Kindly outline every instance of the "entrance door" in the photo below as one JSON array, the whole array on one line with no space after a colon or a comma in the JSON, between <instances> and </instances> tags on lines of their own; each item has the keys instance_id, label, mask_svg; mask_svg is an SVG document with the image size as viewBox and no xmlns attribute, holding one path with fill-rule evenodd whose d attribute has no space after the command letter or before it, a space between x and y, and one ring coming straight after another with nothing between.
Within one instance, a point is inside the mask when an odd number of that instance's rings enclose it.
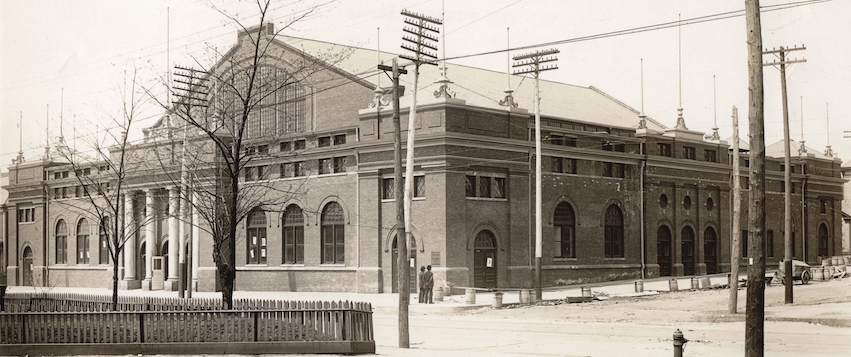
<instances>
[{"instance_id":1,"label":"entrance door","mask_svg":"<svg viewBox=\"0 0 851 357\"><path fill-rule=\"evenodd\" d=\"M717 237L714 229L710 227L705 230L704 237L704 263L706 264L707 274L713 274L718 273L717 246Z\"/></svg>"},{"instance_id":2,"label":"entrance door","mask_svg":"<svg viewBox=\"0 0 851 357\"><path fill-rule=\"evenodd\" d=\"M415 238L409 242L409 257L410 261L409 270L409 282L410 292L414 293L418 293L418 288L419 284L418 277L418 270L416 256L417 247ZM399 253L397 247L397 240L394 238L392 245L393 250L392 267L392 292L398 292L398 257Z\"/></svg>"},{"instance_id":3,"label":"entrance door","mask_svg":"<svg viewBox=\"0 0 851 357\"><path fill-rule=\"evenodd\" d=\"M660 276L672 276L672 269L671 230L666 226L661 226L657 233L657 263L660 267Z\"/></svg>"},{"instance_id":4,"label":"entrance door","mask_svg":"<svg viewBox=\"0 0 851 357\"><path fill-rule=\"evenodd\" d=\"M26 247L23 253L23 286L34 286L33 277L33 253L30 247Z\"/></svg>"},{"instance_id":5,"label":"entrance door","mask_svg":"<svg viewBox=\"0 0 851 357\"><path fill-rule=\"evenodd\" d=\"M681 253L682 261L684 268L684 276L695 275L695 234L691 227L685 227L682 231Z\"/></svg>"},{"instance_id":6,"label":"entrance door","mask_svg":"<svg viewBox=\"0 0 851 357\"><path fill-rule=\"evenodd\" d=\"M484 230L477 234L475 241L474 260L473 274L474 278L474 287L485 288L497 288L496 242L493 235L490 231Z\"/></svg>"}]
</instances>

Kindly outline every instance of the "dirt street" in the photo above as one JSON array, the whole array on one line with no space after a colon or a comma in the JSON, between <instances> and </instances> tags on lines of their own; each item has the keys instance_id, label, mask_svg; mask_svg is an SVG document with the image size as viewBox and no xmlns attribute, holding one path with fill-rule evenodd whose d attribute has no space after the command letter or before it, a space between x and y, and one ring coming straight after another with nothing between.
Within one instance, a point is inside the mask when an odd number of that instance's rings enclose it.
<instances>
[{"instance_id":1,"label":"dirt street","mask_svg":"<svg viewBox=\"0 0 851 357\"><path fill-rule=\"evenodd\" d=\"M614 297L609 300L578 304L541 304L531 307L518 307L496 310L486 307L460 311L411 309L411 350L397 349L397 317L392 309L378 310L375 315L377 350L378 355L419 356L513 356L523 355L546 356L673 356L672 335L679 328L688 340L683 356L742 356L744 352L744 314L745 288L739 291L739 315L726 314L729 289L667 292L648 297ZM765 351L767 356L851 356L851 278L838 281L795 285L795 305L784 305L783 286L775 285L766 289Z\"/></svg>"}]
</instances>

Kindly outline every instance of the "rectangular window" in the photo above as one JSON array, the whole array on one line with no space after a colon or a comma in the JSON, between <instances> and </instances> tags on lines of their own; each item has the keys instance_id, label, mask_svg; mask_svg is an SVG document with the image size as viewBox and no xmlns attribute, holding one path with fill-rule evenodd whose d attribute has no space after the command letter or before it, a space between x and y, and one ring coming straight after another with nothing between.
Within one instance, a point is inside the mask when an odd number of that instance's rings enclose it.
<instances>
[{"instance_id":1,"label":"rectangular window","mask_svg":"<svg viewBox=\"0 0 851 357\"><path fill-rule=\"evenodd\" d=\"M55 172L54 175L54 179L59 179L63 176L61 176L61 172Z\"/></svg>"},{"instance_id":2,"label":"rectangular window","mask_svg":"<svg viewBox=\"0 0 851 357\"><path fill-rule=\"evenodd\" d=\"M478 177L479 185L479 192L478 197L491 197L491 178L489 177L480 176Z\"/></svg>"},{"instance_id":3,"label":"rectangular window","mask_svg":"<svg viewBox=\"0 0 851 357\"><path fill-rule=\"evenodd\" d=\"M423 176L415 176L414 179L414 197L425 197L426 186L425 185L425 177Z\"/></svg>"},{"instance_id":4,"label":"rectangular window","mask_svg":"<svg viewBox=\"0 0 851 357\"><path fill-rule=\"evenodd\" d=\"M77 264L89 264L89 248L88 235L77 235Z\"/></svg>"},{"instance_id":5,"label":"rectangular window","mask_svg":"<svg viewBox=\"0 0 851 357\"><path fill-rule=\"evenodd\" d=\"M827 212L827 201L824 199L820 199L819 202L819 213L822 214L826 214Z\"/></svg>"},{"instance_id":6,"label":"rectangular window","mask_svg":"<svg viewBox=\"0 0 851 357\"><path fill-rule=\"evenodd\" d=\"M550 144L557 145L564 145L564 138L562 135L552 134L550 136Z\"/></svg>"},{"instance_id":7,"label":"rectangular window","mask_svg":"<svg viewBox=\"0 0 851 357\"><path fill-rule=\"evenodd\" d=\"M395 178L383 178L382 181L382 199L395 199Z\"/></svg>"},{"instance_id":8,"label":"rectangular window","mask_svg":"<svg viewBox=\"0 0 851 357\"><path fill-rule=\"evenodd\" d=\"M328 136L324 137L319 137L317 141L318 143L318 147L326 147L331 145L331 137L326 137Z\"/></svg>"},{"instance_id":9,"label":"rectangular window","mask_svg":"<svg viewBox=\"0 0 851 357\"><path fill-rule=\"evenodd\" d=\"M280 164L280 178L285 178L292 177L293 164L290 163Z\"/></svg>"},{"instance_id":10,"label":"rectangular window","mask_svg":"<svg viewBox=\"0 0 851 357\"><path fill-rule=\"evenodd\" d=\"M382 199L395 199L395 178L383 178L382 181ZM422 175L414 177L414 193L413 197L417 198L420 197L425 197L426 190L425 181L425 177ZM404 189L405 179L403 181L403 191Z\"/></svg>"},{"instance_id":11,"label":"rectangular window","mask_svg":"<svg viewBox=\"0 0 851 357\"><path fill-rule=\"evenodd\" d=\"M658 148L659 154L660 156L671 157L672 155L671 144L663 143L658 143Z\"/></svg>"},{"instance_id":12,"label":"rectangular window","mask_svg":"<svg viewBox=\"0 0 851 357\"><path fill-rule=\"evenodd\" d=\"M267 154L269 153L269 149L268 145L259 145L261 146L257 146L255 152L257 154Z\"/></svg>"},{"instance_id":13,"label":"rectangular window","mask_svg":"<svg viewBox=\"0 0 851 357\"><path fill-rule=\"evenodd\" d=\"M61 193L61 188L55 187L53 189L53 197L56 198L63 198L61 197L62 191Z\"/></svg>"},{"instance_id":14,"label":"rectangular window","mask_svg":"<svg viewBox=\"0 0 851 357\"><path fill-rule=\"evenodd\" d=\"M257 166L256 169L256 174L257 180L261 180L265 179L265 175L267 175L268 167L264 165L265 166Z\"/></svg>"},{"instance_id":15,"label":"rectangular window","mask_svg":"<svg viewBox=\"0 0 851 357\"><path fill-rule=\"evenodd\" d=\"M564 144L565 146L576 147L577 145L577 138L573 137L565 137L564 140Z\"/></svg>"},{"instance_id":16,"label":"rectangular window","mask_svg":"<svg viewBox=\"0 0 851 357\"><path fill-rule=\"evenodd\" d=\"M476 197L477 195L477 184L476 176L468 175L466 176L465 187L465 196L468 197Z\"/></svg>"},{"instance_id":17,"label":"rectangular window","mask_svg":"<svg viewBox=\"0 0 851 357\"><path fill-rule=\"evenodd\" d=\"M108 216L104 221L104 223L100 225L99 230L99 264L103 265L109 263L109 255L108 236L106 232L107 227L108 223L105 223L109 220Z\"/></svg>"},{"instance_id":18,"label":"rectangular window","mask_svg":"<svg viewBox=\"0 0 851 357\"><path fill-rule=\"evenodd\" d=\"M26 208L22 209L18 209L18 222L23 223L28 223L35 222L35 208Z\"/></svg>"},{"instance_id":19,"label":"rectangular window","mask_svg":"<svg viewBox=\"0 0 851 357\"><path fill-rule=\"evenodd\" d=\"M705 149L704 151L705 161L710 162L717 162L717 152L718 151L714 150Z\"/></svg>"},{"instance_id":20,"label":"rectangular window","mask_svg":"<svg viewBox=\"0 0 851 357\"><path fill-rule=\"evenodd\" d=\"M602 162L602 176L607 177L611 177L612 175L612 163L608 162Z\"/></svg>"},{"instance_id":21,"label":"rectangular window","mask_svg":"<svg viewBox=\"0 0 851 357\"><path fill-rule=\"evenodd\" d=\"M610 162L602 162L602 176L607 177L620 178L624 178L624 171L623 164L612 163Z\"/></svg>"},{"instance_id":22,"label":"rectangular window","mask_svg":"<svg viewBox=\"0 0 851 357\"><path fill-rule=\"evenodd\" d=\"M696 158L696 149L693 147L684 146L683 149L683 157L686 159L695 160Z\"/></svg>"},{"instance_id":23,"label":"rectangular window","mask_svg":"<svg viewBox=\"0 0 851 357\"><path fill-rule=\"evenodd\" d=\"M496 198L506 198L506 189L505 191L506 179L503 177L494 177L493 193L493 197Z\"/></svg>"},{"instance_id":24,"label":"rectangular window","mask_svg":"<svg viewBox=\"0 0 851 357\"><path fill-rule=\"evenodd\" d=\"M613 171L612 173L612 177L617 178L625 178L625 165L620 163L614 163L612 167Z\"/></svg>"},{"instance_id":25,"label":"rectangular window","mask_svg":"<svg viewBox=\"0 0 851 357\"><path fill-rule=\"evenodd\" d=\"M284 228L284 247L285 245L283 264L304 264L304 226L288 226Z\"/></svg>"},{"instance_id":26,"label":"rectangular window","mask_svg":"<svg viewBox=\"0 0 851 357\"><path fill-rule=\"evenodd\" d=\"M577 160L575 159L569 159L567 158L563 160L563 173L576 174L577 172Z\"/></svg>"},{"instance_id":27,"label":"rectangular window","mask_svg":"<svg viewBox=\"0 0 851 357\"><path fill-rule=\"evenodd\" d=\"M300 177L305 176L304 166L304 162L296 162L292 164L293 176L294 177Z\"/></svg>"},{"instance_id":28,"label":"rectangular window","mask_svg":"<svg viewBox=\"0 0 851 357\"><path fill-rule=\"evenodd\" d=\"M347 170L347 157L337 157L333 159L334 161L334 171L335 173L339 173L346 172Z\"/></svg>"},{"instance_id":29,"label":"rectangular window","mask_svg":"<svg viewBox=\"0 0 851 357\"><path fill-rule=\"evenodd\" d=\"M288 152L292 150L292 143L288 141L286 142L281 142L280 145L280 152Z\"/></svg>"},{"instance_id":30,"label":"rectangular window","mask_svg":"<svg viewBox=\"0 0 851 357\"><path fill-rule=\"evenodd\" d=\"M246 182L255 180L254 169L253 167L246 167L244 173L244 177Z\"/></svg>"},{"instance_id":31,"label":"rectangular window","mask_svg":"<svg viewBox=\"0 0 851 357\"><path fill-rule=\"evenodd\" d=\"M333 138L333 145L342 145L346 143L346 135L344 134L340 134L338 135L334 135Z\"/></svg>"},{"instance_id":32,"label":"rectangular window","mask_svg":"<svg viewBox=\"0 0 851 357\"><path fill-rule=\"evenodd\" d=\"M562 164L562 158L558 157L552 157L551 160L551 172L560 173L561 173L563 169Z\"/></svg>"},{"instance_id":33,"label":"rectangular window","mask_svg":"<svg viewBox=\"0 0 851 357\"><path fill-rule=\"evenodd\" d=\"M304 150L306 147L306 141L303 139L299 140L297 140L293 141L293 145L295 150Z\"/></svg>"},{"instance_id":34,"label":"rectangular window","mask_svg":"<svg viewBox=\"0 0 851 357\"><path fill-rule=\"evenodd\" d=\"M332 159L319 159L319 163L318 172L320 175L323 174L327 174L332 173Z\"/></svg>"}]
</instances>

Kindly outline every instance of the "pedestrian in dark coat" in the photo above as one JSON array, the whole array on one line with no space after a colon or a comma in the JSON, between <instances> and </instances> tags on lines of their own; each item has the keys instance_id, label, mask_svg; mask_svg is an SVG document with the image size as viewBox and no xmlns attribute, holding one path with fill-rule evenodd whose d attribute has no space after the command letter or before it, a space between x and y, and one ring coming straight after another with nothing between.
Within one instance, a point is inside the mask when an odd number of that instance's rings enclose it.
<instances>
[{"instance_id":1,"label":"pedestrian in dark coat","mask_svg":"<svg viewBox=\"0 0 851 357\"><path fill-rule=\"evenodd\" d=\"M428 265L425 272L422 275L424 294L425 292L425 302L429 304L433 304L433 291L434 283L433 274L431 271L431 265Z\"/></svg>"},{"instance_id":2,"label":"pedestrian in dark coat","mask_svg":"<svg viewBox=\"0 0 851 357\"><path fill-rule=\"evenodd\" d=\"M417 284L419 288L418 293L418 299L419 303L424 303L425 301L426 295L424 287L425 286L424 281L424 277L426 269L424 266L421 266Z\"/></svg>"}]
</instances>

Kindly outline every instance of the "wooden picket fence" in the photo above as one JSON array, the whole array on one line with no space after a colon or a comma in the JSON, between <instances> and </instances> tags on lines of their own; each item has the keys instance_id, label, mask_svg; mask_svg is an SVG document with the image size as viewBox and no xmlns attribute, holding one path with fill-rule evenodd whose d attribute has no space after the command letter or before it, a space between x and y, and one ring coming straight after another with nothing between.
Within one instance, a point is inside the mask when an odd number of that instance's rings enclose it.
<instances>
[{"instance_id":1,"label":"wooden picket fence","mask_svg":"<svg viewBox=\"0 0 851 357\"><path fill-rule=\"evenodd\" d=\"M5 294L5 312L66 312L99 311L112 311L112 296L99 294L61 293L46 292L42 293L20 292L14 292ZM164 297L125 296L119 295L118 304L116 311L173 311L196 310L224 310L225 306L220 298L186 298ZM234 310L273 309L283 307L287 301L264 299L234 299Z\"/></svg>"},{"instance_id":2,"label":"wooden picket fence","mask_svg":"<svg viewBox=\"0 0 851 357\"><path fill-rule=\"evenodd\" d=\"M121 297L118 311L113 311L111 302L98 301L102 296L75 294L48 294L51 296L29 296L29 303L17 293L6 297L6 312L0 314L0 349L13 355L26 354L68 355L73 354L122 354L203 353L212 354L235 353L257 354L264 353L375 353L372 318L372 309L370 303L352 302L287 301L244 299L235 302L235 310L223 310L221 302L214 299L196 299Z\"/></svg>"}]
</instances>

